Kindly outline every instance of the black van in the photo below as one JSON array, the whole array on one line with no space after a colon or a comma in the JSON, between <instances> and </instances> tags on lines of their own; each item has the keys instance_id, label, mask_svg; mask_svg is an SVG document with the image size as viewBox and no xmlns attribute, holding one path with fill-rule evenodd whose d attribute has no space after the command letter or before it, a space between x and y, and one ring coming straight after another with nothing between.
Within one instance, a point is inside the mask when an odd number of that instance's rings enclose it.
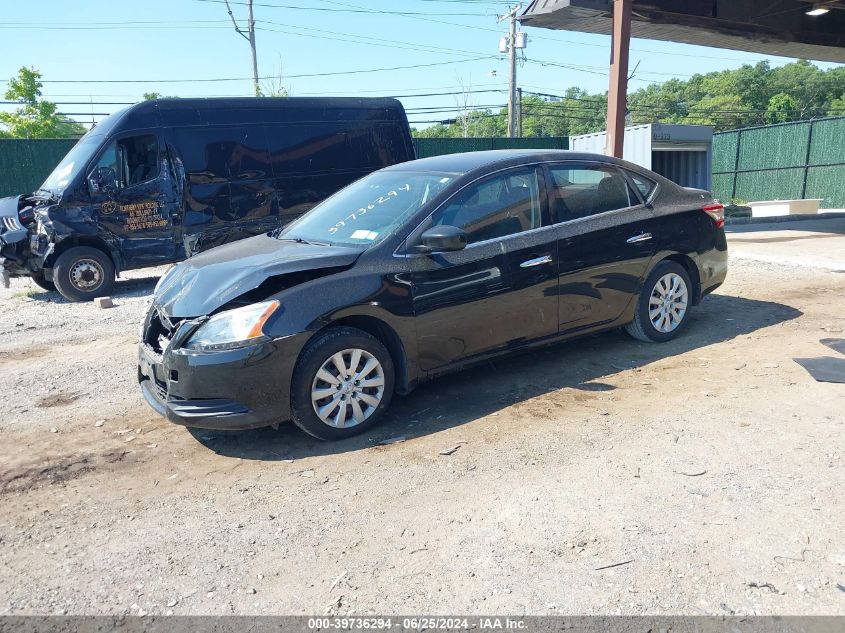
<instances>
[{"instance_id":1,"label":"black van","mask_svg":"<svg viewBox=\"0 0 845 633\"><path fill-rule=\"evenodd\" d=\"M407 119L402 105L392 98L210 98L202 99L162 99L139 103L107 117L77 143L34 194L0 199L0 270L6 283L10 276L31 276L37 285L58 291L70 300L84 300L108 294L119 271L176 262L215 246L282 227L345 185L373 171L415 158Z\"/></svg>"}]
</instances>

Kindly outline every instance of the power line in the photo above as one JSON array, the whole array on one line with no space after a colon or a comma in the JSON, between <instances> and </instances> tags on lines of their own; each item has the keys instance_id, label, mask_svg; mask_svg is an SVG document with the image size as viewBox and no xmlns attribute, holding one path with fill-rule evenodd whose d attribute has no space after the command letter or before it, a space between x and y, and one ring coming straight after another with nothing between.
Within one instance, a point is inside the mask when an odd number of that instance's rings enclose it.
<instances>
[{"instance_id":1,"label":"power line","mask_svg":"<svg viewBox=\"0 0 845 633\"><path fill-rule=\"evenodd\" d=\"M471 94L496 93L505 92L504 88L499 89L493 89L462 91L426 93L416 94L392 94L382 95L386 98L414 98L440 96L453 96L463 94ZM134 101L122 102L118 101L50 101L57 105L132 105L138 103ZM0 101L0 105L21 105L23 102L7 100L5 101ZM342 96L335 93L331 93L335 96ZM475 107L485 107L483 106L472 106ZM197 97L201 99L206 97ZM301 95L307 97L308 95Z\"/></svg>"},{"instance_id":2,"label":"power line","mask_svg":"<svg viewBox=\"0 0 845 633\"><path fill-rule=\"evenodd\" d=\"M319 33L327 33L331 35L314 36L309 34L264 27L258 27L262 31L282 33L297 36L314 38L374 46L381 48L396 48L430 53L443 54L476 56L482 54L476 51L470 51L449 48L381 38L377 41L370 39L349 39L362 37L354 34L300 26L264 20L256 20L261 24L269 24ZM491 55L490 58L496 57Z\"/></svg>"},{"instance_id":3,"label":"power line","mask_svg":"<svg viewBox=\"0 0 845 633\"><path fill-rule=\"evenodd\" d=\"M327 12L359 13L366 14L378 14L412 16L426 15L449 16L472 17L487 17L487 14L475 13L456 13L452 12L446 13L416 12L375 9L368 9L363 7L359 7L342 9L337 9L322 7L313 7L299 6L253 2L254 7L270 8L304 10ZM199 2L223 4L225 0L193 0ZM230 0L231 4L244 5L247 3L240 1Z\"/></svg>"},{"instance_id":4,"label":"power line","mask_svg":"<svg viewBox=\"0 0 845 633\"><path fill-rule=\"evenodd\" d=\"M252 77L194 78L170 79L72 79L52 80L42 79L40 83L51 84L144 84L167 83L204 83L242 81L251 81ZM491 55L474 58L456 60L370 69L365 69L286 75L285 79L318 77L383 72L448 65L490 59ZM274 76L258 77L263 80L274 79Z\"/></svg>"}]
</instances>

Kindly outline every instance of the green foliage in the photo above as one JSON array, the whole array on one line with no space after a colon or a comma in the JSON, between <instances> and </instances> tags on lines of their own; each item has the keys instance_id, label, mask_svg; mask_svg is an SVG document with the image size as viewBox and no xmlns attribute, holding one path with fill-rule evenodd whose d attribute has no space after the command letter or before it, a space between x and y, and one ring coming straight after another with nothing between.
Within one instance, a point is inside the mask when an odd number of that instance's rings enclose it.
<instances>
[{"instance_id":1,"label":"green foliage","mask_svg":"<svg viewBox=\"0 0 845 633\"><path fill-rule=\"evenodd\" d=\"M291 91L289 86L285 84L283 68L283 61L281 56L279 56L277 67L272 76L259 84L256 96L263 97L286 97L291 96Z\"/></svg>"},{"instance_id":2,"label":"green foliage","mask_svg":"<svg viewBox=\"0 0 845 633\"><path fill-rule=\"evenodd\" d=\"M765 114L765 119L767 123L782 123L792 120L792 113L799 111L800 105L796 99L788 94L782 92L773 96L768 103L768 110Z\"/></svg>"},{"instance_id":3,"label":"green foliage","mask_svg":"<svg viewBox=\"0 0 845 633\"><path fill-rule=\"evenodd\" d=\"M6 100L19 102L20 106L13 112L0 112L0 124L4 129L0 130L0 137L17 138L67 138L78 137L86 133L84 126L57 113L57 105L42 98L40 72L31 68L21 67L17 76L10 79L5 95Z\"/></svg>"},{"instance_id":4,"label":"green foliage","mask_svg":"<svg viewBox=\"0 0 845 633\"><path fill-rule=\"evenodd\" d=\"M775 68L765 61L731 70L696 75L685 81L672 79L661 84L651 84L628 94L629 120L630 124L667 123L712 125L717 131L831 115L845 115L845 66L823 71L805 59ZM574 135L604 130L608 93L592 94L572 86L563 93L562 98L552 101L538 96L526 94L523 100L523 135L544 137ZM414 133L422 137L453 137L466 135L472 137L506 135L506 108L498 111L473 111L468 115L470 126L460 119L450 123L435 125Z\"/></svg>"},{"instance_id":5,"label":"green foliage","mask_svg":"<svg viewBox=\"0 0 845 633\"><path fill-rule=\"evenodd\" d=\"M841 116L845 115L845 92L841 96L831 101L828 113L829 116Z\"/></svg>"},{"instance_id":6,"label":"green foliage","mask_svg":"<svg viewBox=\"0 0 845 633\"><path fill-rule=\"evenodd\" d=\"M164 95L158 92L148 92L143 94L142 99L145 101L149 101L153 100L167 98L165 99L178 98L174 95Z\"/></svg>"}]
</instances>

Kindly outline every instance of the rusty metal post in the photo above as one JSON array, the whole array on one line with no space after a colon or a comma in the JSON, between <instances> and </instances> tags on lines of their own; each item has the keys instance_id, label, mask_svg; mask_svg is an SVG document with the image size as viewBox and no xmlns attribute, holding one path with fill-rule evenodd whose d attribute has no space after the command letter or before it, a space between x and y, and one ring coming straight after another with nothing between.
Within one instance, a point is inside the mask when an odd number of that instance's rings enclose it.
<instances>
[{"instance_id":1,"label":"rusty metal post","mask_svg":"<svg viewBox=\"0 0 845 633\"><path fill-rule=\"evenodd\" d=\"M631 28L632 0L613 0L612 53L608 94L606 154L617 157L622 159L624 143L624 133L627 103L627 85L629 62L629 51Z\"/></svg>"}]
</instances>

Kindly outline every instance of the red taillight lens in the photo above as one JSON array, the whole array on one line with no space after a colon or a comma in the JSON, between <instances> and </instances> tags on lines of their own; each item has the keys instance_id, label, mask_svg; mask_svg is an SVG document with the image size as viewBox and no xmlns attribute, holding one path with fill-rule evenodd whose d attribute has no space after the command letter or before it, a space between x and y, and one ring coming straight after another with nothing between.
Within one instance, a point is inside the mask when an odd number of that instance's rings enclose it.
<instances>
[{"instance_id":1,"label":"red taillight lens","mask_svg":"<svg viewBox=\"0 0 845 633\"><path fill-rule=\"evenodd\" d=\"M723 228L725 225L724 210L724 205L715 201L702 207L702 210L710 216L715 222L717 228Z\"/></svg>"}]
</instances>

